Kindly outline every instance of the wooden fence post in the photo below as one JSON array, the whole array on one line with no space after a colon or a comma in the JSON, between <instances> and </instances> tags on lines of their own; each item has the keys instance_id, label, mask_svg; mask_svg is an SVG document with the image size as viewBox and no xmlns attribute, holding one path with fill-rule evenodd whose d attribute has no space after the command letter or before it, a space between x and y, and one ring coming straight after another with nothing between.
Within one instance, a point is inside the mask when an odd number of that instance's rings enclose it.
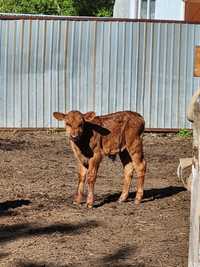
<instances>
[{"instance_id":1,"label":"wooden fence post","mask_svg":"<svg viewBox=\"0 0 200 267\"><path fill-rule=\"evenodd\" d=\"M194 95L192 99L191 104L188 111L188 118L193 124L193 156L192 175L191 198L190 223L190 231L189 244L189 248L188 267L200 267L200 88Z\"/></svg>"}]
</instances>

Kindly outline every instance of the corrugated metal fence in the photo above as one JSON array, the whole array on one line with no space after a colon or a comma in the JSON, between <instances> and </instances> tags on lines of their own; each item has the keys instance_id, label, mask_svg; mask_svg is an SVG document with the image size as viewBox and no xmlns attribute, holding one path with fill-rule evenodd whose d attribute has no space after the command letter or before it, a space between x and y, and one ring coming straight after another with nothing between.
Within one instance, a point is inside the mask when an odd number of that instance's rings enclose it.
<instances>
[{"instance_id":1,"label":"corrugated metal fence","mask_svg":"<svg viewBox=\"0 0 200 267\"><path fill-rule=\"evenodd\" d=\"M193 61L195 45L200 45L200 25L163 22L132 21L79 18L23 17L9 17L1 16L0 21L0 127L55 127L59 125L52 118L52 112L76 109L83 111L94 110L98 114L104 114L110 112L129 109L140 112L145 118L147 128L182 128L191 126L187 122L185 112L187 104L195 88L199 87L200 78L193 78Z\"/></svg>"}]
</instances>

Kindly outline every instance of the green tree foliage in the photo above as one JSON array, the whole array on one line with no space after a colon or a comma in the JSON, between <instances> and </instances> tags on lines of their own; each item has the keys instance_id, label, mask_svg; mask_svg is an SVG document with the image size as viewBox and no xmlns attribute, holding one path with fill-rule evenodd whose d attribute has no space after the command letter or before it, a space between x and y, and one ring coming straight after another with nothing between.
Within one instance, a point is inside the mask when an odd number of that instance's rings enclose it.
<instances>
[{"instance_id":1,"label":"green tree foliage","mask_svg":"<svg viewBox=\"0 0 200 267\"><path fill-rule=\"evenodd\" d=\"M103 16L104 14L107 16L112 16L112 12L114 3L114 0L95 0L74 0L74 6L76 9L79 16Z\"/></svg>"},{"instance_id":2,"label":"green tree foliage","mask_svg":"<svg viewBox=\"0 0 200 267\"><path fill-rule=\"evenodd\" d=\"M33 14L56 15L75 16L112 16L112 12L113 8L114 0L0 0L0 13L10 13Z\"/></svg>"},{"instance_id":3,"label":"green tree foliage","mask_svg":"<svg viewBox=\"0 0 200 267\"><path fill-rule=\"evenodd\" d=\"M76 15L76 12L73 6L73 0L0 0L0 12L11 13L33 14L57 15Z\"/></svg>"}]
</instances>

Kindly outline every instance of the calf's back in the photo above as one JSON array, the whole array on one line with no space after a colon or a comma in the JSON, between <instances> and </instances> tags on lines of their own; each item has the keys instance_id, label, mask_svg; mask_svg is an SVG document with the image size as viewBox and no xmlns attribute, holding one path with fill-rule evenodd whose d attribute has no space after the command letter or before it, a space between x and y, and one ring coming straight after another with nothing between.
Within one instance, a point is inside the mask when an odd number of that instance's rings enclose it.
<instances>
[{"instance_id":1,"label":"calf's back","mask_svg":"<svg viewBox=\"0 0 200 267\"><path fill-rule=\"evenodd\" d=\"M92 121L92 123L100 125L104 128L108 130L109 133L105 135L102 135L100 140L102 149L103 149L105 155L113 155L118 153L126 148L132 144L134 140L139 139L141 135L144 131L145 123L143 117L139 114L135 112L127 111L122 111L120 112L112 113L107 115L95 117Z\"/></svg>"}]
</instances>

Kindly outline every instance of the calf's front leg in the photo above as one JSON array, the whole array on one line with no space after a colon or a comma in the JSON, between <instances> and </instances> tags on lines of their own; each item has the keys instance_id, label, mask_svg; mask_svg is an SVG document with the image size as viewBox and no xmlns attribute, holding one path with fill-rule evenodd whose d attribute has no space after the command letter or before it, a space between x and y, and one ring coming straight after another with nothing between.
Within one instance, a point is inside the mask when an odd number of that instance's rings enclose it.
<instances>
[{"instance_id":1,"label":"calf's front leg","mask_svg":"<svg viewBox=\"0 0 200 267\"><path fill-rule=\"evenodd\" d=\"M85 181L87 170L80 162L79 164L78 181L78 185L76 194L75 195L73 203L76 204L81 204L83 202L84 188Z\"/></svg>"},{"instance_id":2,"label":"calf's front leg","mask_svg":"<svg viewBox=\"0 0 200 267\"><path fill-rule=\"evenodd\" d=\"M102 157L100 154L95 154L89 161L89 166L87 174L88 193L87 198L87 206L88 208L92 208L93 207L94 199L94 187L96 179L97 173Z\"/></svg>"}]
</instances>

